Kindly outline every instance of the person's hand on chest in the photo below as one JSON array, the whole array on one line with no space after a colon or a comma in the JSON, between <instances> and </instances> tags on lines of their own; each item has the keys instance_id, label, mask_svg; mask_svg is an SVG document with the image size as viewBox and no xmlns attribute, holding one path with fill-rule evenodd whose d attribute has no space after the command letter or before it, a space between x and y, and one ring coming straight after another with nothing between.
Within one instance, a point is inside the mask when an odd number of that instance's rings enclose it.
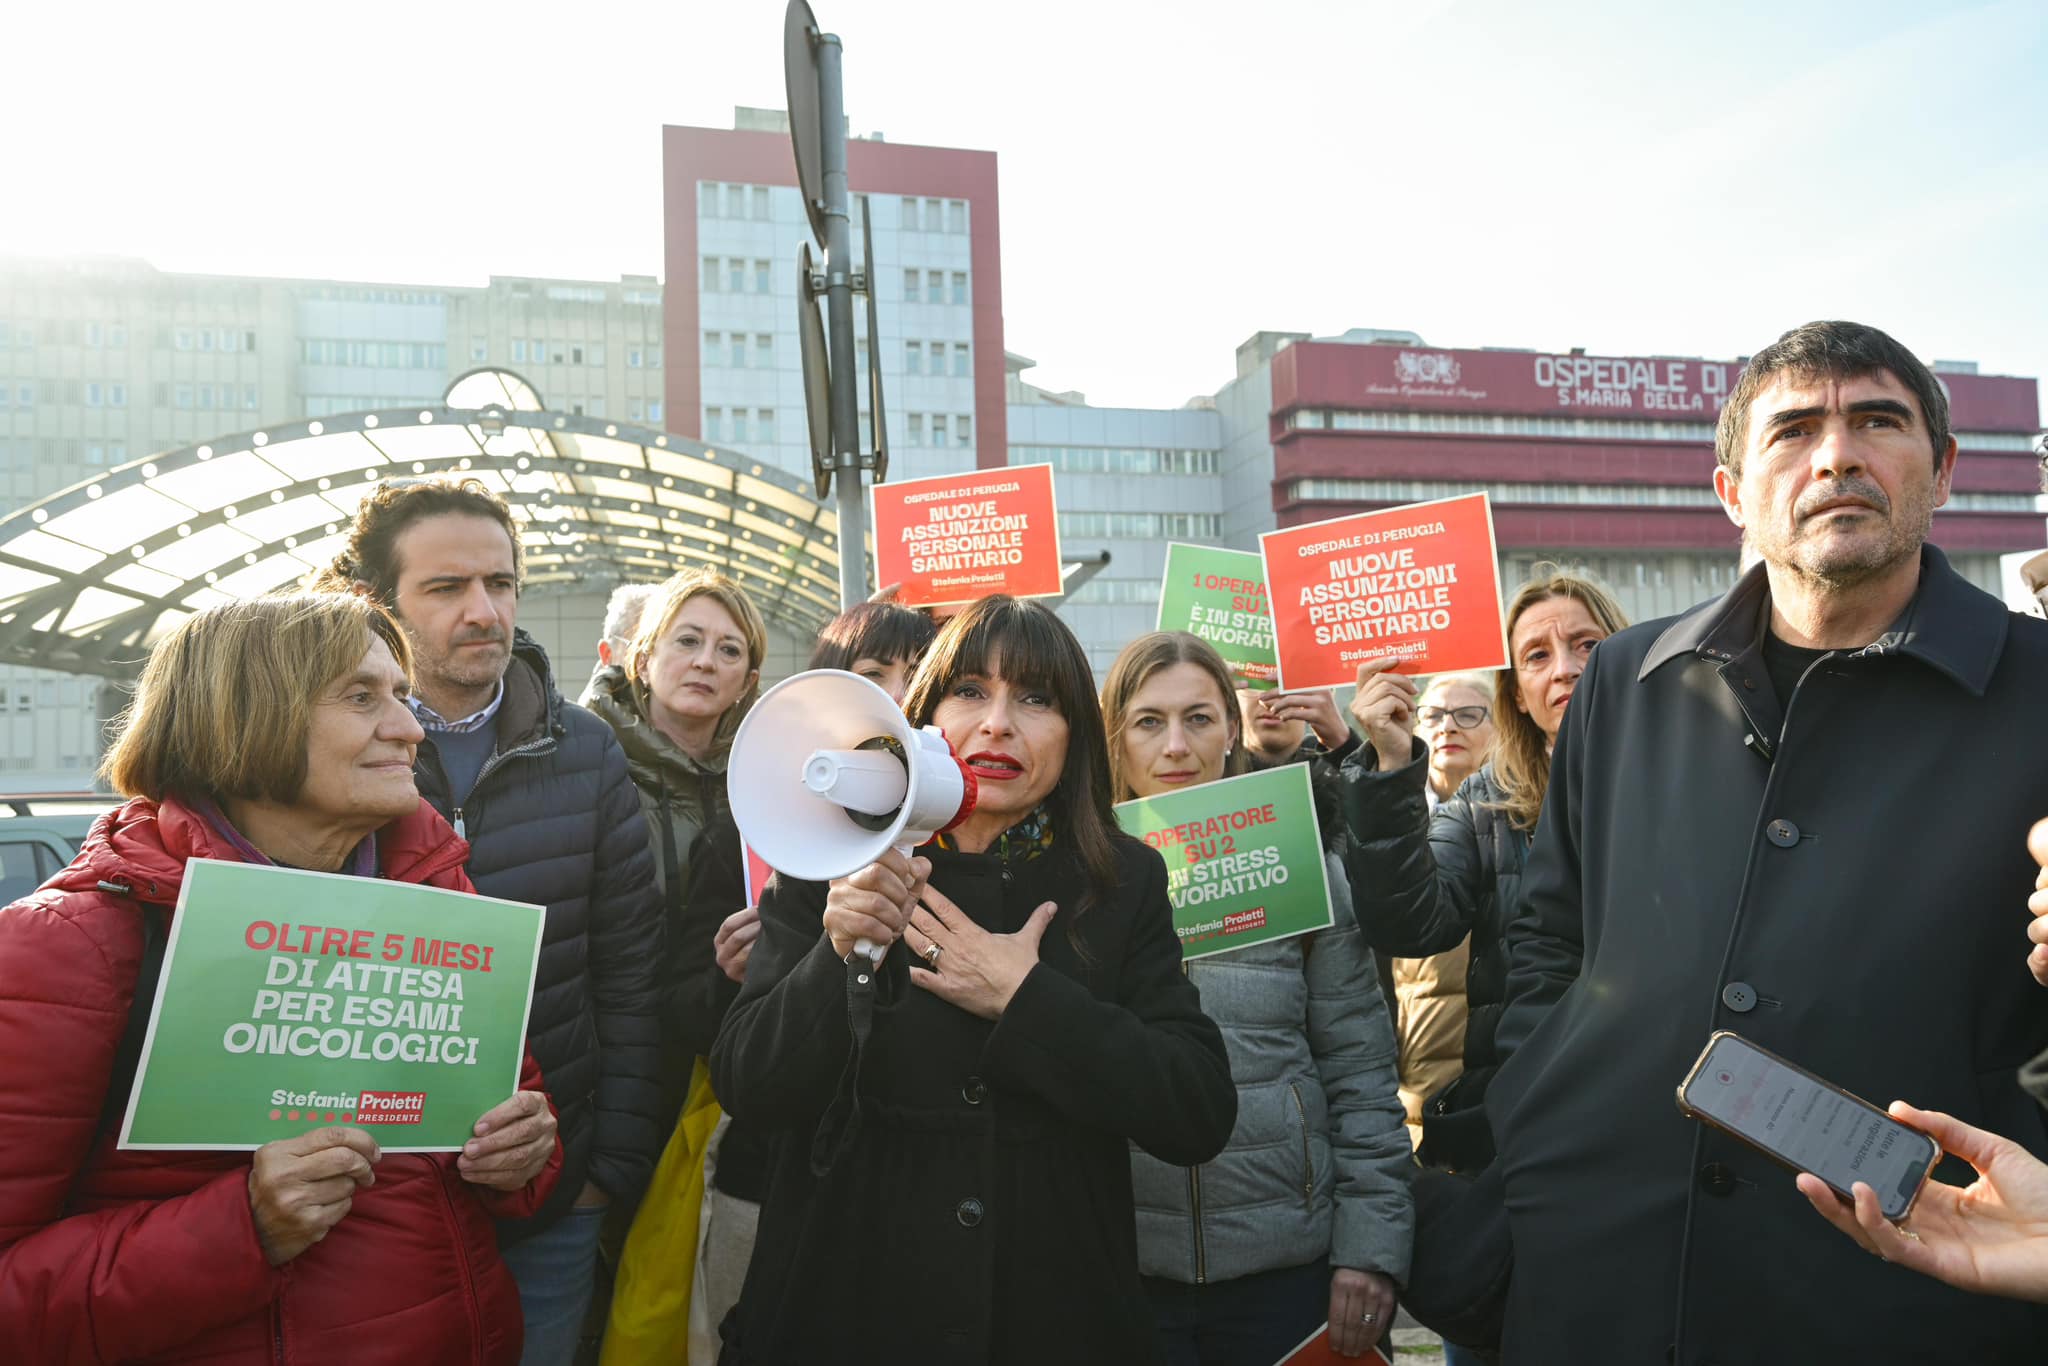
<instances>
[{"instance_id":1,"label":"person's hand on chest","mask_svg":"<svg viewBox=\"0 0 2048 1366\"><path fill-rule=\"evenodd\" d=\"M910 968L912 984L978 1017L992 1020L1000 1017L1026 976L1040 963L1040 943L1058 908L1053 901L1041 902L1015 933L997 933L985 928L945 894L927 884L919 905L913 908L903 936L906 944L924 963Z\"/></svg>"}]
</instances>

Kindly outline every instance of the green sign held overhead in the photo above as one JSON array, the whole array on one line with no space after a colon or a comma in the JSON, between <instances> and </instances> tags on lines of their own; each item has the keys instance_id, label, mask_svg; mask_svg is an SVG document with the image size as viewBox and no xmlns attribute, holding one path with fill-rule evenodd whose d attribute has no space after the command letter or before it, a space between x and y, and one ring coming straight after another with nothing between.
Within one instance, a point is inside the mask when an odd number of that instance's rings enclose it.
<instances>
[{"instance_id":1,"label":"green sign held overhead","mask_svg":"<svg viewBox=\"0 0 2048 1366\"><path fill-rule=\"evenodd\" d=\"M1115 812L1124 831L1160 851L1167 865L1169 898L1186 960L1331 927L1334 917L1307 765L1293 764L1116 805Z\"/></svg>"},{"instance_id":2,"label":"green sign held overhead","mask_svg":"<svg viewBox=\"0 0 2048 1366\"><path fill-rule=\"evenodd\" d=\"M1268 605L1262 556L1253 553L1179 543L1169 543L1162 583L1157 630L1189 632L1216 648L1233 673L1251 689L1268 690L1277 686L1278 671L1273 619Z\"/></svg>"},{"instance_id":3,"label":"green sign held overhead","mask_svg":"<svg viewBox=\"0 0 2048 1366\"><path fill-rule=\"evenodd\" d=\"M331 1123L364 1127L386 1152L453 1151L464 1145L477 1118L517 1091L544 912L540 907L398 882L210 860L192 860L186 869L120 1144L123 1148L249 1149Z\"/></svg>"}]
</instances>

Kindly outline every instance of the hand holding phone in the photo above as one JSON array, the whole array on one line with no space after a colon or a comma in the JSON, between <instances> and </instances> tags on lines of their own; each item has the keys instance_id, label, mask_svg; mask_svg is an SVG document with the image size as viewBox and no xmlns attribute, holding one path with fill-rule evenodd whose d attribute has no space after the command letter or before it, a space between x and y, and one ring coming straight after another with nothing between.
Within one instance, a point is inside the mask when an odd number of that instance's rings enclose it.
<instances>
[{"instance_id":1,"label":"hand holding phone","mask_svg":"<svg viewBox=\"0 0 2048 1366\"><path fill-rule=\"evenodd\" d=\"M1894 1223L1904 1220L1942 1153L1938 1144L1926 1134L1731 1032L1715 1032L1677 1093L1680 1111L1734 1135L1798 1173L1812 1173L1847 1201L1859 1182L1875 1192L1879 1212Z\"/></svg>"},{"instance_id":2,"label":"hand holding phone","mask_svg":"<svg viewBox=\"0 0 2048 1366\"><path fill-rule=\"evenodd\" d=\"M1972 1164L1979 1178L1967 1189L1931 1182L1912 1211L1910 1231L1884 1219L1872 1189L1857 1182L1852 1206L1844 1205L1829 1186L1811 1174L1800 1175L1797 1186L1822 1217L1870 1253L1969 1292L2048 1302L2048 1167L2017 1144L1937 1112L1921 1111L1903 1102L1892 1103L1890 1117L1926 1133L1946 1150Z\"/></svg>"}]
</instances>

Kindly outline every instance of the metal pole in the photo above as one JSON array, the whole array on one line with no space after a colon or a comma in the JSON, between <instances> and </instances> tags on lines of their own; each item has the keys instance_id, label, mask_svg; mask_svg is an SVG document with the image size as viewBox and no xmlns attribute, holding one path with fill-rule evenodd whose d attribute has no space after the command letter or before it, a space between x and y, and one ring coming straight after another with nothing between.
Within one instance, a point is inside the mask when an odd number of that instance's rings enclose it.
<instances>
[{"instance_id":1,"label":"metal pole","mask_svg":"<svg viewBox=\"0 0 2048 1366\"><path fill-rule=\"evenodd\" d=\"M842 43L836 35L820 33L816 43L822 128L820 150L826 230L827 325L830 362L830 420L839 526L841 607L857 605L869 595L864 558L866 515L861 468L855 355L846 126L843 101Z\"/></svg>"}]
</instances>

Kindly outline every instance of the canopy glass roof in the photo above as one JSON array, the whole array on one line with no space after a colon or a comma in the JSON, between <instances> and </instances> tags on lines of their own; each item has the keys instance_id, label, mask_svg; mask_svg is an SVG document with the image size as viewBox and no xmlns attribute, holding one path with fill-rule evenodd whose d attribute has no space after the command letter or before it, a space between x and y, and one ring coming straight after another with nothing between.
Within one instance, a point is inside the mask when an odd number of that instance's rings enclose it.
<instances>
[{"instance_id":1,"label":"canopy glass roof","mask_svg":"<svg viewBox=\"0 0 2048 1366\"><path fill-rule=\"evenodd\" d=\"M439 405L340 415L227 436L127 464L0 519L0 662L118 677L135 675L155 640L198 608L289 586L332 561L362 498L382 479L473 475L505 497L522 524L528 588L581 582L658 581L683 568L711 564L740 581L768 618L802 637L814 636L838 611L838 519L798 478L734 452L635 425L545 411L531 386L510 372L479 369L456 379Z\"/></svg>"}]
</instances>

